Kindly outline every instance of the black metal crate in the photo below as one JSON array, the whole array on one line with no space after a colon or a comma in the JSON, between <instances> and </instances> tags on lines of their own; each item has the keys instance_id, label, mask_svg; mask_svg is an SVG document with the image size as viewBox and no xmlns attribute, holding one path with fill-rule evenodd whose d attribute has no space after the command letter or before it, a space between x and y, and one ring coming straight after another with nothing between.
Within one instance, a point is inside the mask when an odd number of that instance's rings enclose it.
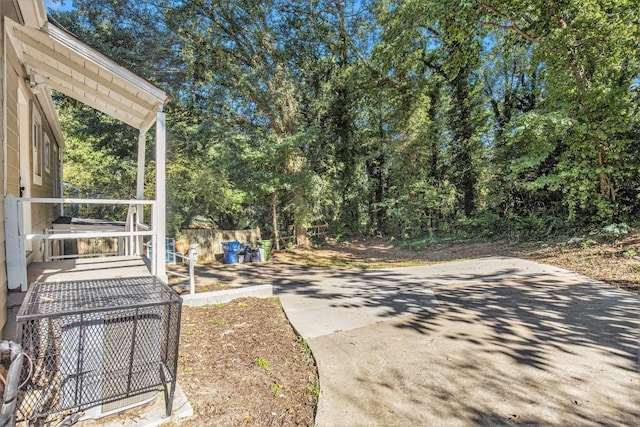
<instances>
[{"instance_id":1,"label":"black metal crate","mask_svg":"<svg viewBox=\"0 0 640 427\"><path fill-rule=\"evenodd\" d=\"M18 417L29 421L42 420L53 413L85 411L91 408L118 408L118 402L130 402L131 398L153 391L164 389L167 406L167 416L170 415L176 380L182 299L166 285L154 276L127 278L44 283L32 284L17 316L18 329L23 347L33 361L31 372L25 371L26 384L19 390Z\"/></svg>"}]
</instances>

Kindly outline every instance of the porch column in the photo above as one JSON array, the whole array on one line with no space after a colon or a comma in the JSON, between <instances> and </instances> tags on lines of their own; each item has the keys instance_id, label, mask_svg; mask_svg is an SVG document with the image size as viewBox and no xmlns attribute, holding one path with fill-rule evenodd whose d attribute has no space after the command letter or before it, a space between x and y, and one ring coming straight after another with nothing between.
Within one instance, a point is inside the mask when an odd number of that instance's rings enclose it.
<instances>
[{"instance_id":1,"label":"porch column","mask_svg":"<svg viewBox=\"0 0 640 427\"><path fill-rule=\"evenodd\" d=\"M13 195L7 195L4 199L5 250L6 256L7 281L9 290L20 288L21 292L26 292L28 288L25 244L22 203Z\"/></svg>"},{"instance_id":2,"label":"porch column","mask_svg":"<svg viewBox=\"0 0 640 427\"><path fill-rule=\"evenodd\" d=\"M137 184L136 188L137 190L136 194L137 198L141 200L144 199L144 185L145 163L146 137L147 129L141 129L139 134L138 141L137 166Z\"/></svg>"},{"instance_id":3,"label":"porch column","mask_svg":"<svg viewBox=\"0 0 640 427\"><path fill-rule=\"evenodd\" d=\"M146 134L149 127L145 127L140 130L138 138L137 169L137 175L136 198L139 200L144 200L145 163L146 141ZM135 255L142 255L143 251L142 250L143 238L141 237L134 238L129 243L129 247ZM136 206L136 213L137 221L144 224L143 217L144 209L142 205ZM133 228L136 229L135 224L133 224Z\"/></svg>"},{"instance_id":4,"label":"porch column","mask_svg":"<svg viewBox=\"0 0 640 427\"><path fill-rule=\"evenodd\" d=\"M166 271L166 169L166 132L165 112L158 112L156 122L156 204L154 215L153 228L155 229L156 241L153 251L155 267L155 275L166 283L168 282Z\"/></svg>"}]
</instances>

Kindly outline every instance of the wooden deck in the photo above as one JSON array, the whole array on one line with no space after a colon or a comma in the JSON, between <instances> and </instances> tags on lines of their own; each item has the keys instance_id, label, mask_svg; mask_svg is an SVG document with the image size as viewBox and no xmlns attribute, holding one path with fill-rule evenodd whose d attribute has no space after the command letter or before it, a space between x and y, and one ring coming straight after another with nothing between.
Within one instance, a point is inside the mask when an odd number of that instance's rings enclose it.
<instances>
[{"instance_id":1,"label":"wooden deck","mask_svg":"<svg viewBox=\"0 0 640 427\"><path fill-rule=\"evenodd\" d=\"M109 257L71 259L61 261L32 263L28 267L27 275L29 283L37 282L69 281L74 280L88 280L97 279L131 277L151 275L149 260L143 257L133 256L113 256Z\"/></svg>"}]
</instances>

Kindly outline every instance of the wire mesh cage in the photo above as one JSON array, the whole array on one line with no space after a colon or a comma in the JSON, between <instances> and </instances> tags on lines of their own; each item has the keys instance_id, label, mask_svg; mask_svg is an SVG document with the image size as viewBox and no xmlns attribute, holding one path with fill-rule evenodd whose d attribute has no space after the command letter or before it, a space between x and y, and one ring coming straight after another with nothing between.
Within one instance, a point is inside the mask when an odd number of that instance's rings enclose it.
<instances>
[{"instance_id":1,"label":"wire mesh cage","mask_svg":"<svg viewBox=\"0 0 640 427\"><path fill-rule=\"evenodd\" d=\"M175 292L157 278L147 276L142 277L47 283L34 283L28 292L17 316L18 330L23 348L30 355L33 365L18 398L18 418L31 422L44 419L52 414L81 411L97 417L136 404L161 389L165 392L167 417L170 413L175 389L182 300Z\"/></svg>"}]
</instances>

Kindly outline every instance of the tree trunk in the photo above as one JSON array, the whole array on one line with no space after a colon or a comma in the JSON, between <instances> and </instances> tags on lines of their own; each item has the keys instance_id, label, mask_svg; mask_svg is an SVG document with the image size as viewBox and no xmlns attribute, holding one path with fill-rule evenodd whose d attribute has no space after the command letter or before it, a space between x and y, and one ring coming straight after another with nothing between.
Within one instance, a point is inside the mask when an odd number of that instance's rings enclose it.
<instances>
[{"instance_id":1,"label":"tree trunk","mask_svg":"<svg viewBox=\"0 0 640 427\"><path fill-rule=\"evenodd\" d=\"M608 174L604 171L601 171L599 175L600 183L600 192L602 196L603 196L612 202L615 202L616 198L616 192ZM597 155L598 161L598 166L602 168L604 167L604 155L602 151L599 151Z\"/></svg>"},{"instance_id":2,"label":"tree trunk","mask_svg":"<svg viewBox=\"0 0 640 427\"><path fill-rule=\"evenodd\" d=\"M454 170L453 181L457 189L462 195L462 206L465 216L470 217L475 210L477 174L473 157L475 150L473 137L476 130L472 122L472 92L468 82L470 68L462 68L451 83L453 91L450 125L453 129L453 137L454 151L452 162Z\"/></svg>"},{"instance_id":3,"label":"tree trunk","mask_svg":"<svg viewBox=\"0 0 640 427\"><path fill-rule=\"evenodd\" d=\"M294 228L294 233L295 243L297 246L306 248L311 247L311 243L307 233L306 227L302 225L295 225Z\"/></svg>"},{"instance_id":4,"label":"tree trunk","mask_svg":"<svg viewBox=\"0 0 640 427\"><path fill-rule=\"evenodd\" d=\"M272 222L273 230L273 234L275 246L275 250L278 251L280 250L280 240L278 227L277 210L277 192L273 192L271 198Z\"/></svg>"},{"instance_id":5,"label":"tree trunk","mask_svg":"<svg viewBox=\"0 0 640 427\"><path fill-rule=\"evenodd\" d=\"M292 195L291 203L293 208L294 244L303 247L310 247L310 242L307 233L306 228L308 217L310 207L305 193L306 187L306 183L302 175L305 159L301 154L294 150L289 154L287 162L287 173L294 178L292 180L300 179L296 184L295 188Z\"/></svg>"},{"instance_id":6,"label":"tree trunk","mask_svg":"<svg viewBox=\"0 0 640 427\"><path fill-rule=\"evenodd\" d=\"M441 93L442 87L441 83L437 82L431 87L429 94L430 104L428 110L428 115L430 122L429 126L430 130L429 136L430 164L430 177L435 179L437 182L441 180L440 171L440 149L441 142L440 138L438 113L441 105Z\"/></svg>"}]
</instances>

